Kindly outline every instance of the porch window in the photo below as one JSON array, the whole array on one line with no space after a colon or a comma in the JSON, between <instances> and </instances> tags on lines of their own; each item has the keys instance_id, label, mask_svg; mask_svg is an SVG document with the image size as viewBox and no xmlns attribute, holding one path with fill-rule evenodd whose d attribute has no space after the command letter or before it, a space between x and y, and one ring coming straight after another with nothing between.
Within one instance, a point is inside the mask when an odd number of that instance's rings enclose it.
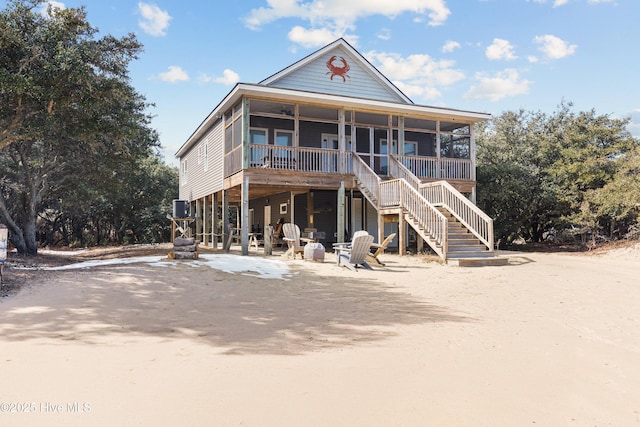
<instances>
[{"instance_id":1,"label":"porch window","mask_svg":"<svg viewBox=\"0 0 640 427\"><path fill-rule=\"evenodd\" d=\"M282 130L276 130L275 133L275 145L278 146L293 146L293 133L292 131Z\"/></svg>"},{"instance_id":2,"label":"porch window","mask_svg":"<svg viewBox=\"0 0 640 427\"><path fill-rule=\"evenodd\" d=\"M255 166L261 165L264 159L268 154L268 129L260 128L250 128L249 135L251 147L250 148L251 154L250 158L250 162Z\"/></svg>"},{"instance_id":3,"label":"porch window","mask_svg":"<svg viewBox=\"0 0 640 427\"><path fill-rule=\"evenodd\" d=\"M417 142L409 141L405 141L404 144L404 155L409 156L417 156L418 151L417 150Z\"/></svg>"}]
</instances>

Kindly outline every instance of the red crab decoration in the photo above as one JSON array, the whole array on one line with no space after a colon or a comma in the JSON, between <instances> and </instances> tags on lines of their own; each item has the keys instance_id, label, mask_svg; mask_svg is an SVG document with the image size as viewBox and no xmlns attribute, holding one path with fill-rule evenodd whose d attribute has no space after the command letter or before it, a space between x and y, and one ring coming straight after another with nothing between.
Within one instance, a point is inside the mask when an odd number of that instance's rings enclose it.
<instances>
[{"instance_id":1,"label":"red crab decoration","mask_svg":"<svg viewBox=\"0 0 640 427\"><path fill-rule=\"evenodd\" d=\"M330 78L332 81L334 76L338 76L343 78L343 82L346 82L346 78L350 78L350 76L346 73L351 69L347 62L343 57L340 57L338 61L342 63L342 66L339 66L333 63L338 62L337 56L333 56L327 61L326 66L330 71L325 74L331 74Z\"/></svg>"}]
</instances>

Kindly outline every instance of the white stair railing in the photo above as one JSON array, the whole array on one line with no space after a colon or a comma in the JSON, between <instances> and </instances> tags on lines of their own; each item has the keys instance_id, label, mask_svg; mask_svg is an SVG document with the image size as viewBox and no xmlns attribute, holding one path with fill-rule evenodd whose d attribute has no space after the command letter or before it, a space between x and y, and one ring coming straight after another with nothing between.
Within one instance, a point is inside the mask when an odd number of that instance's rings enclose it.
<instances>
[{"instance_id":1,"label":"white stair railing","mask_svg":"<svg viewBox=\"0 0 640 427\"><path fill-rule=\"evenodd\" d=\"M391 175L397 178L402 178L413 185L429 202L436 206L442 206L446 208L473 234L492 252L494 249L494 243L493 220L449 183L445 181L424 184L407 168L394 156L390 156L389 169Z\"/></svg>"},{"instance_id":2,"label":"white stair railing","mask_svg":"<svg viewBox=\"0 0 640 427\"><path fill-rule=\"evenodd\" d=\"M405 166L400 162L396 156L390 156L389 167L389 174L393 177L399 179L404 179L410 184L417 190L419 189L421 183L422 183L420 179L414 174Z\"/></svg>"},{"instance_id":3,"label":"white stair railing","mask_svg":"<svg viewBox=\"0 0 640 427\"><path fill-rule=\"evenodd\" d=\"M379 203L380 199L380 184L382 180L380 178L357 154L352 157L352 162L353 172L359 182L361 189L366 190L362 192L372 205L378 209L380 205Z\"/></svg>"},{"instance_id":4,"label":"white stair railing","mask_svg":"<svg viewBox=\"0 0 640 427\"><path fill-rule=\"evenodd\" d=\"M493 220L457 190L452 185L445 181L437 181L439 182L428 183L420 185L420 193L435 206L442 206L446 208L472 233L492 252L494 251L494 239Z\"/></svg>"},{"instance_id":5,"label":"white stair railing","mask_svg":"<svg viewBox=\"0 0 640 427\"><path fill-rule=\"evenodd\" d=\"M385 207L398 206L411 217L415 224L412 224L432 248L442 259L446 259L446 255L448 250L448 220L440 211L427 200L411 185L404 179L395 179L380 182L380 206Z\"/></svg>"}]
</instances>

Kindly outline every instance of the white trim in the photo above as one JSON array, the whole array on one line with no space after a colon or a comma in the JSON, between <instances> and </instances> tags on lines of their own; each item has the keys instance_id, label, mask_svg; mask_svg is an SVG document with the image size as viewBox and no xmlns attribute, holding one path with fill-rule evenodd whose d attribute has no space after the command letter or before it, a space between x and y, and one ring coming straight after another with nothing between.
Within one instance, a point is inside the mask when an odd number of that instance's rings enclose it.
<instances>
[{"instance_id":1,"label":"white trim","mask_svg":"<svg viewBox=\"0 0 640 427\"><path fill-rule=\"evenodd\" d=\"M418 143L415 141L406 141L405 139L404 144L404 151L403 155L409 155L405 152L407 151L406 149L407 145L411 145L414 147L415 147L413 156L417 156L418 154Z\"/></svg>"},{"instance_id":2,"label":"white trim","mask_svg":"<svg viewBox=\"0 0 640 427\"><path fill-rule=\"evenodd\" d=\"M269 143L269 130L268 128L250 127L249 130L249 142L250 144L254 144L251 139L251 132L254 131L260 131L264 132L265 136L265 141L264 145L268 145ZM263 144L258 144L261 145Z\"/></svg>"}]
</instances>

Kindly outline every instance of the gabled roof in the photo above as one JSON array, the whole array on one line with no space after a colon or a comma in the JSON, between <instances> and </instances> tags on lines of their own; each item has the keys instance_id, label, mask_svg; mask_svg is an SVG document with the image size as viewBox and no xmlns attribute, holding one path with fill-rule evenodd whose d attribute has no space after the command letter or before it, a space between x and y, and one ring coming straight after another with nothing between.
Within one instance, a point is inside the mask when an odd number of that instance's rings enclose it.
<instances>
[{"instance_id":1,"label":"gabled roof","mask_svg":"<svg viewBox=\"0 0 640 427\"><path fill-rule=\"evenodd\" d=\"M382 101L386 101L413 104L411 100L345 40L341 38L324 47L260 82L260 85L310 91L329 94L377 99Z\"/></svg>"}]
</instances>

